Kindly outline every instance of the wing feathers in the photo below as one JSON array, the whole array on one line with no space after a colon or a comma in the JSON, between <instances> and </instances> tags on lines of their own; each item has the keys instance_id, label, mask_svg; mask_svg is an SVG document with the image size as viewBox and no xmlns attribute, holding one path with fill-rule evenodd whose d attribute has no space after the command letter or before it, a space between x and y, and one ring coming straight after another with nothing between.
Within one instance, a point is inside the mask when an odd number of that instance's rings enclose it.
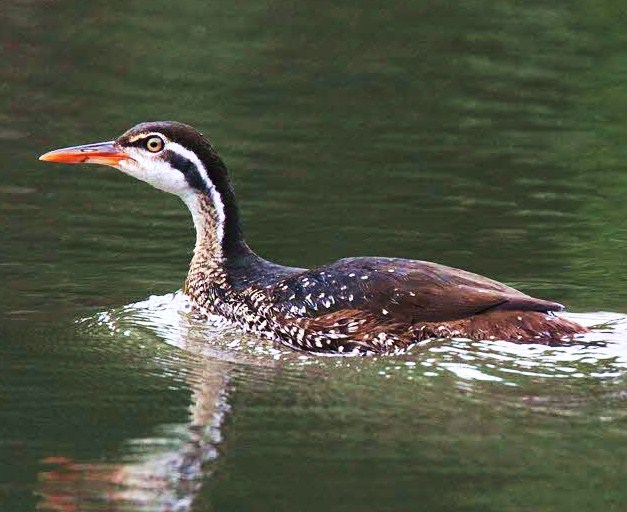
<instances>
[{"instance_id":1,"label":"wing feathers","mask_svg":"<svg viewBox=\"0 0 627 512\"><path fill-rule=\"evenodd\" d=\"M496 281L458 269L423 261L383 258L349 258L321 267L291 276L279 282L269 292L276 307L284 312L294 308L294 304L301 304L298 314L313 318L345 309L365 311L383 319L401 323L436 322L460 319L492 310L512 310L545 312L562 310L562 306L556 303L534 298Z\"/></svg>"}]
</instances>

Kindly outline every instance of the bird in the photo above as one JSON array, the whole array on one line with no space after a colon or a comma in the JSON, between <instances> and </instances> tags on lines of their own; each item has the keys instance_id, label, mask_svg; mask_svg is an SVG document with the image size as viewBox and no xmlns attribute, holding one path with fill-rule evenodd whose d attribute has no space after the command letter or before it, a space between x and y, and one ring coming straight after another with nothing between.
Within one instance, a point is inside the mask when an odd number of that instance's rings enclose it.
<instances>
[{"instance_id":1,"label":"bird","mask_svg":"<svg viewBox=\"0 0 627 512\"><path fill-rule=\"evenodd\" d=\"M554 314L565 308L559 303L535 298L497 281L466 271L426 261L386 257L350 257L311 269L284 266L267 260L256 254L245 241L235 194L225 163L209 140L193 127L173 120L139 123L114 140L53 150L40 156L41 161L75 164L90 163L111 166L156 188L179 196L190 210L196 233L196 241L183 290L197 312L220 316L244 331L307 353L326 355L361 355L398 353L429 339L464 338L472 340L503 340L519 343L562 344L587 331L585 327Z\"/></svg>"}]
</instances>

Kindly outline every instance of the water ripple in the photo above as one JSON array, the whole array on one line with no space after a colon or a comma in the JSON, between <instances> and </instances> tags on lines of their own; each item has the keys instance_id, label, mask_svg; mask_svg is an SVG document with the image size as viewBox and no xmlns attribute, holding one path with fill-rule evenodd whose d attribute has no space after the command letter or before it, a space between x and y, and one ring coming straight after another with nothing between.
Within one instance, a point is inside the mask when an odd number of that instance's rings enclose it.
<instances>
[{"instance_id":1,"label":"water ripple","mask_svg":"<svg viewBox=\"0 0 627 512\"><path fill-rule=\"evenodd\" d=\"M599 312L595 313L564 314L565 317L593 328L593 331L563 346L556 347L534 344L517 344L505 341L475 341L464 339L433 340L410 349L406 354L375 357L383 363L398 361L403 363L402 368L420 369L423 376L430 377L448 373L466 381L488 381L513 386L524 384L524 379L542 378L561 379L593 378L602 379L614 379L622 376L627 368L627 317L618 313ZM219 317L213 317L201 322L190 316L190 305L181 291L161 296L153 296L120 309L100 313L90 320L112 331L127 336L136 328L149 329L167 344L197 355L240 364L252 364L256 366L272 366L281 359L285 364L303 367L312 366L333 366L332 360L338 359L340 366L352 366L343 358L322 358L301 353L243 333ZM378 375L386 376L386 370L379 370Z\"/></svg>"}]
</instances>

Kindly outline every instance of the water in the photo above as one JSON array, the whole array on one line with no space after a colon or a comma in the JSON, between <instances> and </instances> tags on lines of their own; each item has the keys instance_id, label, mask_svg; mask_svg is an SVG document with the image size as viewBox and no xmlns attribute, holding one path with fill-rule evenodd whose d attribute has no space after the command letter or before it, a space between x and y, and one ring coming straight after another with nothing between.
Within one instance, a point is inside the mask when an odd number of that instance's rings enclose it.
<instances>
[{"instance_id":1,"label":"water","mask_svg":"<svg viewBox=\"0 0 627 512\"><path fill-rule=\"evenodd\" d=\"M625 225L625 37L621 6L612 2L439 2L342 4L238 1L227 3L143 1L46 1L2 2L0 89L0 283L0 510L204 510L586 510L624 510L627 337L627 229ZM400 256L438 261L493 277L535 295L567 303L573 319L602 327L575 345L559 348L452 340L429 342L404 356L366 359L306 357L244 336L215 322L200 326L185 316L180 289L194 238L189 216L178 200L106 168L50 166L35 161L39 154L55 147L110 139L141 120L174 119L194 124L212 139L229 165L236 186L249 243L265 257L288 265L312 266L350 255Z\"/></svg>"}]
</instances>

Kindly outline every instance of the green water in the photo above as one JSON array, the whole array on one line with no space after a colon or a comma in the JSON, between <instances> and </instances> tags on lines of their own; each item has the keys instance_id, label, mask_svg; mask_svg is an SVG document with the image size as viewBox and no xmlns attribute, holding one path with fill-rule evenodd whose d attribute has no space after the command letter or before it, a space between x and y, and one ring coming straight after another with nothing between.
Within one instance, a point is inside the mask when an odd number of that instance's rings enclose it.
<instances>
[{"instance_id":1,"label":"green water","mask_svg":"<svg viewBox=\"0 0 627 512\"><path fill-rule=\"evenodd\" d=\"M627 43L623 3L610 1L503 2L260 2L32 0L0 3L0 284L0 511L288 510L311 511L560 511L625 510L627 387L627 227L626 223ZM189 215L179 200L106 168L51 166L37 162L37 155L56 147L111 139L141 120L174 119L197 126L215 143L232 171L249 243L264 257L289 265L313 266L351 255L399 256L437 261L493 277L535 295L565 302L578 321L604 327L572 347L556 348L454 340L429 343L400 358L346 359L302 357L216 324L194 325L185 319L177 291L183 281L194 238Z\"/></svg>"}]
</instances>

